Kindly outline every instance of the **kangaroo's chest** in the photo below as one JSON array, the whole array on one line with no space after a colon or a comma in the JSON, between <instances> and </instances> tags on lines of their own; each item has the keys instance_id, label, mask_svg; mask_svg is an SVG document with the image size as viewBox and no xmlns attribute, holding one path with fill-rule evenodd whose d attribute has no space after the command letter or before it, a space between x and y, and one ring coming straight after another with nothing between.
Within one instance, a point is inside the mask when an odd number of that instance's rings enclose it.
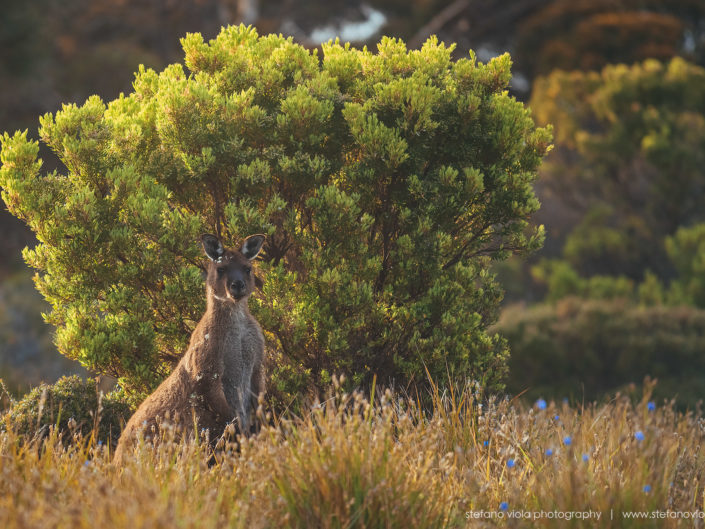
<instances>
[{"instance_id":1,"label":"kangaroo's chest","mask_svg":"<svg viewBox=\"0 0 705 529\"><path fill-rule=\"evenodd\" d=\"M235 313L229 322L223 341L224 381L226 385L240 385L248 383L252 374L256 354L257 334L258 330L256 326L246 314Z\"/></svg>"},{"instance_id":2,"label":"kangaroo's chest","mask_svg":"<svg viewBox=\"0 0 705 529\"><path fill-rule=\"evenodd\" d=\"M235 410L241 410L251 392L251 380L254 363L254 357L250 339L249 321L244 318L234 318L229 328L224 342L223 361L223 389L227 401Z\"/></svg>"},{"instance_id":3,"label":"kangaroo's chest","mask_svg":"<svg viewBox=\"0 0 705 529\"><path fill-rule=\"evenodd\" d=\"M223 345L224 358L226 363L236 364L240 361L246 361L251 352L251 344L253 336L253 331L251 322L247 315L239 313L235 313L227 324L222 341Z\"/></svg>"}]
</instances>

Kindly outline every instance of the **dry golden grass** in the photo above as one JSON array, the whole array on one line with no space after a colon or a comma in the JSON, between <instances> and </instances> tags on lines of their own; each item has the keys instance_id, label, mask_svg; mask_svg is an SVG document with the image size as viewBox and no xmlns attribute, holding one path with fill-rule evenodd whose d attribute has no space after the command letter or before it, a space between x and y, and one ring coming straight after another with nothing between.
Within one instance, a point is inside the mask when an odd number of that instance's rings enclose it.
<instances>
[{"instance_id":1,"label":"dry golden grass","mask_svg":"<svg viewBox=\"0 0 705 529\"><path fill-rule=\"evenodd\" d=\"M204 444L171 442L167 431L160 446L142 443L127 466L119 470L110 463L108 448L77 437L72 443L62 443L54 432L43 442L24 443L12 432L0 433L0 528L6 528L248 528L271 527L331 528L520 527L690 527L703 525L688 518L628 519L625 512L681 512L702 510L705 456L699 449L705 438L705 421L694 414L677 414L669 405L648 410L649 391L638 404L622 396L609 403L578 408L549 403L544 410L492 399L481 405L469 387L434 395L433 413L424 414L412 400L388 392L374 398L373 405L359 395L347 396L338 391L303 417L278 419L236 449L236 444L222 441L214 456ZM556 513L601 512L599 521L574 518L570 523ZM532 520L516 518L516 511L541 512L555 517ZM472 519L472 513L492 517Z\"/></svg>"}]
</instances>

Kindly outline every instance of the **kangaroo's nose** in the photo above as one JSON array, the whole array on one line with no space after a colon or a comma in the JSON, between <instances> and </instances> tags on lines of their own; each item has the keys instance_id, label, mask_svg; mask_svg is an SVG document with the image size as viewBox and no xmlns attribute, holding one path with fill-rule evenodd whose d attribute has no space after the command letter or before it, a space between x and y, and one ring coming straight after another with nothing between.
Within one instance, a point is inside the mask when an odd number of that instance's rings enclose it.
<instances>
[{"instance_id":1,"label":"kangaroo's nose","mask_svg":"<svg viewBox=\"0 0 705 529\"><path fill-rule=\"evenodd\" d=\"M230 287L231 291L236 292L240 292L244 291L245 288L245 284L243 280L236 280L231 283Z\"/></svg>"}]
</instances>

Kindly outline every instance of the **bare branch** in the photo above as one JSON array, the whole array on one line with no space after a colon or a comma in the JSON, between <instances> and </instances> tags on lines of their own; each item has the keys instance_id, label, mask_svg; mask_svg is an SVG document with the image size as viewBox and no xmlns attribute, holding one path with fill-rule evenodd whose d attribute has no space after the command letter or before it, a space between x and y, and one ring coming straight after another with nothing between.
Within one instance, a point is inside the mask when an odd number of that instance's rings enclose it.
<instances>
[{"instance_id":1,"label":"bare branch","mask_svg":"<svg viewBox=\"0 0 705 529\"><path fill-rule=\"evenodd\" d=\"M417 32L409 41L407 46L411 49L418 49L430 35L438 33L448 22L460 14L464 10L470 6L470 0L456 0L433 17L430 21L417 31Z\"/></svg>"}]
</instances>

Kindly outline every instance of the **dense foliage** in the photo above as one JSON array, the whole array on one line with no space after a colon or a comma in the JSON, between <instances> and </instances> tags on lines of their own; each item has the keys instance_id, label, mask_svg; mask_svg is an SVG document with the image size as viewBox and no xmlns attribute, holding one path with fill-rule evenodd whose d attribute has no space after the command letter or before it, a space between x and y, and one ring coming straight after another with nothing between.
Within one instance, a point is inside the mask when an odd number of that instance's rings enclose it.
<instances>
[{"instance_id":1,"label":"dense foliage","mask_svg":"<svg viewBox=\"0 0 705 529\"><path fill-rule=\"evenodd\" d=\"M451 49L430 39L420 51L408 52L402 42L383 38L376 53L334 44L325 45L323 59L281 36L259 37L252 28L228 27L210 44L194 33L183 40L189 74L178 63L159 73L142 68L135 78L134 92L106 104L94 96L82 106L69 105L42 118L41 137L65 163L67 172L42 174L37 145L23 133L3 137L0 181L8 208L34 230L41 244L24 253L28 263L39 271L35 283L54 308L46 318L57 327L58 350L92 369L119 376L124 387L133 392L156 386L179 356L204 308L202 252L197 243L200 232L219 233L229 246L255 231L268 234L260 275L265 279L263 290L249 305L265 329L271 350L273 389L283 395L327 384L331 373L344 372L355 385L369 383L374 375L402 384L425 378L425 367L434 377L471 376L497 388L505 369L505 342L485 329L494 320L501 292L488 270L490 261L539 247L542 229L527 230L527 217L539 207L531 186L551 133L535 126L527 110L504 91L510 76L507 54L481 65L472 57L452 62Z\"/></svg>"},{"instance_id":2,"label":"dense foliage","mask_svg":"<svg viewBox=\"0 0 705 529\"><path fill-rule=\"evenodd\" d=\"M517 393L528 390L528 397L591 399L601 398L633 383L640 384L647 375L657 378L656 395L660 398L675 398L679 405L694 408L705 394L705 358L702 353L705 348L705 311L687 306L676 307L662 306L641 307L624 300L585 300L567 297L554 304L541 304L526 308L517 306L507 309L495 329L507 337L511 344L510 376L506 384L510 392Z\"/></svg>"},{"instance_id":3,"label":"dense foliage","mask_svg":"<svg viewBox=\"0 0 705 529\"><path fill-rule=\"evenodd\" d=\"M568 296L576 296L589 299L624 299L644 306L655 305L705 307L705 224L699 223L692 226L679 228L674 235L666 237L663 243L670 265L676 274L668 280L663 280L648 269L641 281L635 281L624 275L596 274L589 277L581 276L576 266L566 259L543 259L531 269L532 279L545 286L545 300L554 302ZM597 240L601 234L597 231L592 233Z\"/></svg>"}]
</instances>

